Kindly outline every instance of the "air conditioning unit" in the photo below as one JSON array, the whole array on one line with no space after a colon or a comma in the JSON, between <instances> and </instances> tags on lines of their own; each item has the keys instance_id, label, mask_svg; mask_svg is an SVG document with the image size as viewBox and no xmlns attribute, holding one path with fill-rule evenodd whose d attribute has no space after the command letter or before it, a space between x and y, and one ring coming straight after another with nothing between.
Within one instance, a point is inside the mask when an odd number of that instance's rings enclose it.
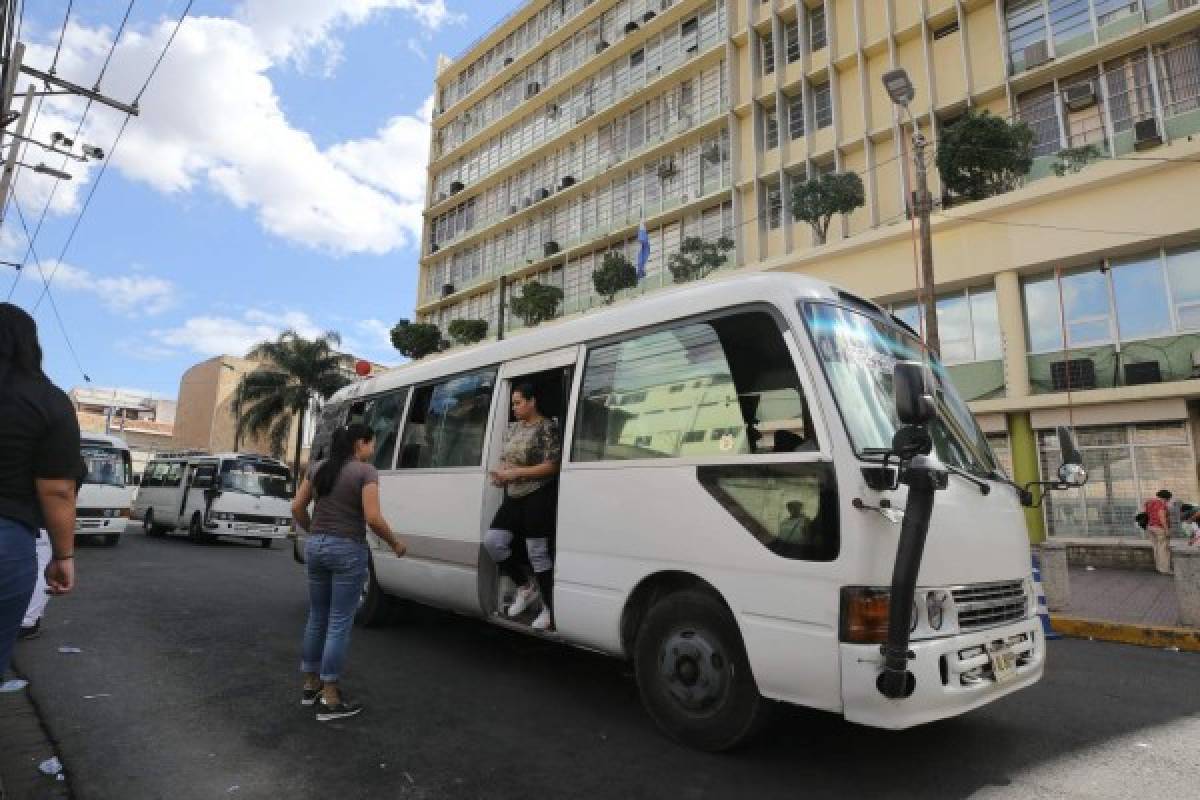
<instances>
[{"instance_id":1,"label":"air conditioning unit","mask_svg":"<svg viewBox=\"0 0 1200 800\"><path fill-rule=\"evenodd\" d=\"M570 175L564 175L560 181L560 190L568 188L574 185L576 181L574 177Z\"/></svg>"},{"instance_id":2,"label":"air conditioning unit","mask_svg":"<svg viewBox=\"0 0 1200 800\"><path fill-rule=\"evenodd\" d=\"M1023 52L1026 69L1030 69L1045 63L1050 60L1048 42L1044 40L1030 45L1025 48Z\"/></svg>"},{"instance_id":3,"label":"air conditioning unit","mask_svg":"<svg viewBox=\"0 0 1200 800\"><path fill-rule=\"evenodd\" d=\"M514 59L510 56L504 58L503 65L506 67L512 64Z\"/></svg>"},{"instance_id":4,"label":"air conditioning unit","mask_svg":"<svg viewBox=\"0 0 1200 800\"><path fill-rule=\"evenodd\" d=\"M526 99L536 96L540 91L540 82L534 81L527 84L526 89Z\"/></svg>"},{"instance_id":5,"label":"air conditioning unit","mask_svg":"<svg viewBox=\"0 0 1200 800\"><path fill-rule=\"evenodd\" d=\"M551 240L544 243L544 257L550 257L558 253L560 249L559 244L555 241Z\"/></svg>"},{"instance_id":6,"label":"air conditioning unit","mask_svg":"<svg viewBox=\"0 0 1200 800\"><path fill-rule=\"evenodd\" d=\"M545 200L550 197L550 191L545 188L540 188L535 191L534 197L534 202L540 202Z\"/></svg>"},{"instance_id":7,"label":"air conditioning unit","mask_svg":"<svg viewBox=\"0 0 1200 800\"><path fill-rule=\"evenodd\" d=\"M447 297L451 295L455 292L455 288L454 284L450 283L442 284L441 291L441 295L443 298Z\"/></svg>"},{"instance_id":8,"label":"air conditioning unit","mask_svg":"<svg viewBox=\"0 0 1200 800\"><path fill-rule=\"evenodd\" d=\"M1072 111L1080 111L1095 105L1097 101L1095 86L1091 80L1066 87L1064 95L1066 106Z\"/></svg>"},{"instance_id":9,"label":"air conditioning unit","mask_svg":"<svg viewBox=\"0 0 1200 800\"><path fill-rule=\"evenodd\" d=\"M440 202L445 201L448 197L447 191L441 191L437 193L437 201Z\"/></svg>"},{"instance_id":10,"label":"air conditioning unit","mask_svg":"<svg viewBox=\"0 0 1200 800\"><path fill-rule=\"evenodd\" d=\"M1064 361L1051 362L1051 380L1054 391L1068 391L1092 389L1096 387L1095 362L1091 359L1073 359Z\"/></svg>"},{"instance_id":11,"label":"air conditioning unit","mask_svg":"<svg viewBox=\"0 0 1200 800\"><path fill-rule=\"evenodd\" d=\"M464 183L456 180L451 182L449 189L451 195L455 194L462 191L465 187Z\"/></svg>"},{"instance_id":12,"label":"air conditioning unit","mask_svg":"<svg viewBox=\"0 0 1200 800\"><path fill-rule=\"evenodd\" d=\"M625 24L624 29L624 33L627 35L631 34L635 32L639 29L639 24L635 21L631 20Z\"/></svg>"},{"instance_id":13,"label":"air conditioning unit","mask_svg":"<svg viewBox=\"0 0 1200 800\"><path fill-rule=\"evenodd\" d=\"M601 53L610 46L606 40L602 39L595 44L594 51L597 55Z\"/></svg>"},{"instance_id":14,"label":"air conditioning unit","mask_svg":"<svg viewBox=\"0 0 1200 800\"><path fill-rule=\"evenodd\" d=\"M642 15L642 20L643 24L647 23L656 17L656 12L652 10L648 10Z\"/></svg>"},{"instance_id":15,"label":"air conditioning unit","mask_svg":"<svg viewBox=\"0 0 1200 800\"><path fill-rule=\"evenodd\" d=\"M1142 150L1162 144L1163 140L1158 125L1157 118L1151 117L1134 122L1134 146L1136 150Z\"/></svg>"},{"instance_id":16,"label":"air conditioning unit","mask_svg":"<svg viewBox=\"0 0 1200 800\"><path fill-rule=\"evenodd\" d=\"M1162 382L1161 365L1156 361L1128 363L1124 367L1125 384L1130 386L1157 383Z\"/></svg>"},{"instance_id":17,"label":"air conditioning unit","mask_svg":"<svg viewBox=\"0 0 1200 800\"><path fill-rule=\"evenodd\" d=\"M693 33L681 37L681 45L686 53L695 53L698 49L699 40L698 39L698 33Z\"/></svg>"},{"instance_id":18,"label":"air conditioning unit","mask_svg":"<svg viewBox=\"0 0 1200 800\"><path fill-rule=\"evenodd\" d=\"M436 253L440 250L440 245L436 242L432 242L430 245L430 250L431 254Z\"/></svg>"}]
</instances>

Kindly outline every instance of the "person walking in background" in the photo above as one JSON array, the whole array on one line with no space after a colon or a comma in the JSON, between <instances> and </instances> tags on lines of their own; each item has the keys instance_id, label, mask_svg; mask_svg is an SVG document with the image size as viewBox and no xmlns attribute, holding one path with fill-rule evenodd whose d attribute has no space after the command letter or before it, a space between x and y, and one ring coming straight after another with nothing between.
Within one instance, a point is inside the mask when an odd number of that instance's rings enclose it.
<instances>
[{"instance_id":1,"label":"person walking in background","mask_svg":"<svg viewBox=\"0 0 1200 800\"><path fill-rule=\"evenodd\" d=\"M52 547L48 532L43 528L39 528L36 545L37 563L36 585L29 602L18 636L18 640L35 638L41 634L41 621L48 605L50 595L45 576L45 572L52 558ZM76 499L81 486L88 476L88 467L81 457L78 462L74 484Z\"/></svg>"},{"instance_id":2,"label":"person walking in background","mask_svg":"<svg viewBox=\"0 0 1200 800\"><path fill-rule=\"evenodd\" d=\"M541 414L538 408L535 387L527 381L515 387L510 398L514 420L505 433L501 462L489 472L493 485L504 488L505 496L484 538L485 546L502 575L508 576L519 588L507 612L509 617L514 617L541 602L541 611L530 625L537 630L553 630L553 539L556 533L557 499L557 481L562 444L557 422ZM523 575L518 556L513 553L514 543L524 542L534 573L533 582Z\"/></svg>"},{"instance_id":3,"label":"person walking in background","mask_svg":"<svg viewBox=\"0 0 1200 800\"><path fill-rule=\"evenodd\" d=\"M50 560L44 571L48 592L64 595L74 587L75 476L80 457L80 433L74 408L66 394L52 384L42 371L42 355L34 320L18 306L0 302L0 677L9 669L13 647L35 586L38 567L36 540L39 525L47 529L51 546Z\"/></svg>"},{"instance_id":4,"label":"person walking in background","mask_svg":"<svg viewBox=\"0 0 1200 800\"><path fill-rule=\"evenodd\" d=\"M363 711L361 703L348 701L338 687L349 644L351 630L361 591L368 576L370 554L366 541L366 527L386 542L398 558L406 554L405 544L390 529L381 512L378 473L372 462L374 454L374 432L365 424L354 423L334 431L329 458L313 464L301 484L291 507L296 525L310 532L305 548L310 604L303 640L301 669L304 675L302 706L316 706L317 721L327 721L353 716ZM315 497L315 509L311 519L307 510Z\"/></svg>"},{"instance_id":5,"label":"person walking in background","mask_svg":"<svg viewBox=\"0 0 1200 800\"><path fill-rule=\"evenodd\" d=\"M1157 492L1155 497L1147 501L1145 505L1145 511L1148 517L1146 530L1152 545L1156 570L1161 574L1168 575L1172 574L1169 544L1169 531L1170 527L1169 504L1173 494L1168 490L1162 489Z\"/></svg>"}]
</instances>

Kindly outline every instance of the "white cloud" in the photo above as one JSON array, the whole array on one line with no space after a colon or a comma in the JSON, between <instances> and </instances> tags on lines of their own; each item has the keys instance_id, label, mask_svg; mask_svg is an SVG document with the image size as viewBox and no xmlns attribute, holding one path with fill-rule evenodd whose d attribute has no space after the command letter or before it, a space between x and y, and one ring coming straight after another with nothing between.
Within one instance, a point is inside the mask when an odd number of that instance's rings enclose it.
<instances>
[{"instance_id":1,"label":"white cloud","mask_svg":"<svg viewBox=\"0 0 1200 800\"><path fill-rule=\"evenodd\" d=\"M340 53L338 32L390 10L410 15L428 32L457 20L441 0L246 0L231 18L196 16L185 21L155 79L141 101L141 115L131 121L112 164L126 176L168 194L190 192L204 186L219 193L237 208L254 212L263 229L282 239L333 253L384 253L415 243L420 233L432 98L416 113L393 116L381 129L365 137L321 149L309 133L291 124L283 111L269 73L281 65L300 65L315 54L324 56L327 69ZM175 24L166 17L151 27L126 31L103 81L104 92L119 97L135 95ZM70 25L57 71L68 80L94 75L108 51L112 30ZM34 135L44 140L55 130L74 132L82 106L77 99L47 98ZM78 208L79 192L94 175L95 164L68 164L76 180L59 184L51 210L59 214ZM104 146L115 138L121 115L95 107L80 139ZM17 194L29 217L45 202L53 180L24 170ZM53 40L31 45L25 61L40 67L50 63ZM41 157L31 149L25 159ZM45 162L57 168L57 156Z\"/></svg>"},{"instance_id":2,"label":"white cloud","mask_svg":"<svg viewBox=\"0 0 1200 800\"><path fill-rule=\"evenodd\" d=\"M306 338L317 336L324 332L306 313L298 311L273 312L259 309L249 309L239 317L223 316L199 316L190 318L178 327L152 331L149 338L163 347L185 351L207 357L225 354L241 356L263 341L274 340L283 330L292 329Z\"/></svg>"},{"instance_id":3,"label":"white cloud","mask_svg":"<svg viewBox=\"0 0 1200 800\"><path fill-rule=\"evenodd\" d=\"M106 307L116 313L132 317L161 314L173 307L177 301L176 286L171 282L161 278L140 273L120 276L98 276L86 270L64 263L43 262L42 267L48 278L53 272L53 287L65 291L87 292L93 295ZM33 265L25 269L37 269Z\"/></svg>"}]
</instances>

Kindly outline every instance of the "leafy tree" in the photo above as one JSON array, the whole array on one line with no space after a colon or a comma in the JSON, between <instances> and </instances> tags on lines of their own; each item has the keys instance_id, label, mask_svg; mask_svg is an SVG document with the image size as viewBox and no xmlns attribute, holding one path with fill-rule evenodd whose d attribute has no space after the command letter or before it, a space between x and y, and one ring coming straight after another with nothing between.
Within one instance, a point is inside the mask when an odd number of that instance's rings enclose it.
<instances>
[{"instance_id":1,"label":"leafy tree","mask_svg":"<svg viewBox=\"0 0 1200 800\"><path fill-rule=\"evenodd\" d=\"M411 359L418 360L432 353L436 353L450 344L443 338L440 330L436 325L425 323L413 323L406 319L400 319L390 332L392 344L401 354Z\"/></svg>"},{"instance_id":2,"label":"leafy tree","mask_svg":"<svg viewBox=\"0 0 1200 800\"><path fill-rule=\"evenodd\" d=\"M448 324L448 332L450 337L460 344L466 345L478 342L487 336L488 324L486 320L478 319L455 319Z\"/></svg>"},{"instance_id":3,"label":"leafy tree","mask_svg":"<svg viewBox=\"0 0 1200 800\"><path fill-rule=\"evenodd\" d=\"M848 214L863 206L865 197L862 179L855 173L831 173L804 181L793 189L791 207L794 218L809 223L818 245L825 243L829 226L835 214Z\"/></svg>"},{"instance_id":4,"label":"leafy tree","mask_svg":"<svg viewBox=\"0 0 1200 800\"><path fill-rule=\"evenodd\" d=\"M1034 135L1028 125L1022 122L1011 123L986 111L980 112L973 109L943 132L937 151L937 164L943 184L950 194L971 201L979 200L1012 190L1033 165L1032 146Z\"/></svg>"},{"instance_id":5,"label":"leafy tree","mask_svg":"<svg viewBox=\"0 0 1200 800\"><path fill-rule=\"evenodd\" d=\"M513 297L511 304L512 312L531 327L556 316L559 305L563 298L563 291L559 288L534 281L524 286L521 296Z\"/></svg>"},{"instance_id":6,"label":"leafy tree","mask_svg":"<svg viewBox=\"0 0 1200 800\"><path fill-rule=\"evenodd\" d=\"M728 237L723 236L714 241L708 241L698 237L686 237L681 244L680 252L672 255L668 261L668 267L676 283L681 283L705 277L725 264L728 260L727 255L734 247L734 241Z\"/></svg>"},{"instance_id":7,"label":"leafy tree","mask_svg":"<svg viewBox=\"0 0 1200 800\"><path fill-rule=\"evenodd\" d=\"M1088 144L1082 146L1060 150L1056 155L1056 160L1052 166L1053 170L1057 177L1062 177L1068 173L1076 173L1083 169L1087 164L1101 156L1101 150L1094 144Z\"/></svg>"},{"instance_id":8,"label":"leafy tree","mask_svg":"<svg viewBox=\"0 0 1200 800\"><path fill-rule=\"evenodd\" d=\"M334 349L340 342L340 336L332 331L313 339L306 339L292 330L286 330L274 341L262 342L250 351L246 357L261 364L256 370L243 376L238 391L239 414L237 424L239 439L246 432L256 435L267 434L272 453L278 456L283 453L288 432L294 422L296 429L296 449L293 475L299 475L305 415L314 401L327 399L350 381L340 367L341 355Z\"/></svg>"},{"instance_id":9,"label":"leafy tree","mask_svg":"<svg viewBox=\"0 0 1200 800\"><path fill-rule=\"evenodd\" d=\"M593 272L592 278L595 291L604 298L606 304L611 304L617 293L624 289L635 287L638 281L636 268L624 254L614 251L606 254L600 267Z\"/></svg>"}]
</instances>

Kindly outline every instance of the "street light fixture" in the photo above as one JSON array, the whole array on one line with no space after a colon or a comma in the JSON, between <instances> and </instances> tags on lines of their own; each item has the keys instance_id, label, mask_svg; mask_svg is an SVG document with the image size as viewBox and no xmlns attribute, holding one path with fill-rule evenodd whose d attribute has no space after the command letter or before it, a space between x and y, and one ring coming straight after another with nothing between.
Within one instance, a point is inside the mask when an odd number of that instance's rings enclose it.
<instances>
[{"instance_id":1,"label":"street light fixture","mask_svg":"<svg viewBox=\"0 0 1200 800\"><path fill-rule=\"evenodd\" d=\"M32 165L18 162L19 166L30 168L36 173L43 174L62 180L72 180L72 175L66 172L49 166L43 163Z\"/></svg>"},{"instance_id":2,"label":"street light fixture","mask_svg":"<svg viewBox=\"0 0 1200 800\"><path fill-rule=\"evenodd\" d=\"M930 221L932 198L929 192L925 150L927 143L908 107L915 96L915 89L906 71L902 68L896 68L885 73L882 77L883 86L891 100L908 116L913 128L912 139L917 187L912 200L919 223L922 283L924 290L925 341L928 348L934 355L940 350L940 340L936 312L936 301Z\"/></svg>"}]
</instances>

